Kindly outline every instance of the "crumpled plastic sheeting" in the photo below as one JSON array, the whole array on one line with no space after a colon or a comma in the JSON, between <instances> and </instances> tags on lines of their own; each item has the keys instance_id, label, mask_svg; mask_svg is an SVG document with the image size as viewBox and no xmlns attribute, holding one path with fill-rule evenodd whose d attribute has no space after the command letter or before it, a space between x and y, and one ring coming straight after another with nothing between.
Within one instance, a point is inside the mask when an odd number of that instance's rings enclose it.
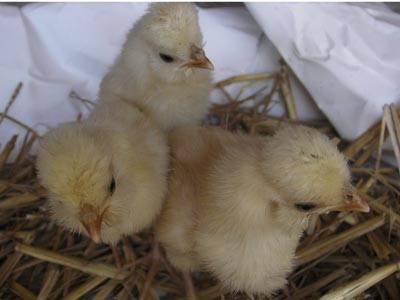
<instances>
[{"instance_id":1,"label":"crumpled plastic sheeting","mask_svg":"<svg viewBox=\"0 0 400 300\"><path fill-rule=\"evenodd\" d=\"M381 4L312 3L246 3L247 7L264 31L311 94L319 106L344 139L352 140L358 137L382 116L382 108L385 103L400 104L400 15L393 12Z\"/></svg>"},{"instance_id":2,"label":"crumpled plastic sheeting","mask_svg":"<svg viewBox=\"0 0 400 300\"><path fill-rule=\"evenodd\" d=\"M19 81L24 83L23 89L9 111L10 115L32 127L41 134L51 127L61 123L75 120L78 114L87 115L88 111L81 102L68 96L71 90L76 91L81 97L96 100L99 83L110 65L119 52L127 32L133 24L146 11L147 3L37 3L26 5L21 9L14 7L0 5L0 111L5 108L9 96ZM216 81L235 75L275 71L279 69L278 60L280 55L258 25L245 7L199 9L199 18L206 44L205 51L215 66L214 77ZM315 106L295 81L293 87L298 105L299 116L306 119L314 118L320 116ZM11 138L12 134L20 133L21 139L25 131L9 121L3 121L0 127L0 141L2 145ZM217 94L213 94L214 99L222 98Z\"/></svg>"}]
</instances>

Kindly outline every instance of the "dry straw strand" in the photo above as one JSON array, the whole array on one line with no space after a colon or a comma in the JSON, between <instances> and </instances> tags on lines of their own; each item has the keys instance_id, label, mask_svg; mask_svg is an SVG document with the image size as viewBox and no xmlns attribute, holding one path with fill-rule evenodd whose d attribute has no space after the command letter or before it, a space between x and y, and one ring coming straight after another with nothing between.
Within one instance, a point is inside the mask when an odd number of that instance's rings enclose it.
<instances>
[{"instance_id":1,"label":"dry straw strand","mask_svg":"<svg viewBox=\"0 0 400 300\"><path fill-rule=\"evenodd\" d=\"M129 272L117 269L109 265L101 263L96 263L58 253L57 252L44 249L37 247L26 245L21 243L17 243L16 248L15 246L16 251L48 262L54 263L77 269L83 272L115 279L118 280L122 280L128 276Z\"/></svg>"},{"instance_id":2,"label":"dry straw strand","mask_svg":"<svg viewBox=\"0 0 400 300\"><path fill-rule=\"evenodd\" d=\"M59 278L60 272L60 271L57 267L51 266L47 271L39 294L37 298L37 300L45 300L49 297Z\"/></svg>"},{"instance_id":3,"label":"dry straw strand","mask_svg":"<svg viewBox=\"0 0 400 300\"><path fill-rule=\"evenodd\" d=\"M378 216L371 219L344 232L325 240L310 247L299 251L296 256L296 265L298 266L306 263L316 258L333 251L339 248L360 236L372 231L381 226L385 224L385 216Z\"/></svg>"},{"instance_id":4,"label":"dry straw strand","mask_svg":"<svg viewBox=\"0 0 400 300\"><path fill-rule=\"evenodd\" d=\"M400 271L400 262L396 262L380 268L370 272L366 274L360 278L342 287L337 288L321 297L320 300L347 300L357 296L378 282L386 278L395 272Z\"/></svg>"},{"instance_id":5,"label":"dry straw strand","mask_svg":"<svg viewBox=\"0 0 400 300\"><path fill-rule=\"evenodd\" d=\"M13 92L7 104L2 116L0 116L0 124L2 123L5 117L5 115L7 115L10 108L18 96L23 85L22 82L19 82Z\"/></svg>"},{"instance_id":6,"label":"dry straw strand","mask_svg":"<svg viewBox=\"0 0 400 300\"><path fill-rule=\"evenodd\" d=\"M14 280L12 280L10 284L10 290L16 295L24 300L37 300L37 296L20 284Z\"/></svg>"},{"instance_id":7,"label":"dry straw strand","mask_svg":"<svg viewBox=\"0 0 400 300\"><path fill-rule=\"evenodd\" d=\"M64 297L63 300L77 300L81 299L82 296L91 291L95 288L102 283L107 280L107 277L105 277L97 276L87 281Z\"/></svg>"}]
</instances>

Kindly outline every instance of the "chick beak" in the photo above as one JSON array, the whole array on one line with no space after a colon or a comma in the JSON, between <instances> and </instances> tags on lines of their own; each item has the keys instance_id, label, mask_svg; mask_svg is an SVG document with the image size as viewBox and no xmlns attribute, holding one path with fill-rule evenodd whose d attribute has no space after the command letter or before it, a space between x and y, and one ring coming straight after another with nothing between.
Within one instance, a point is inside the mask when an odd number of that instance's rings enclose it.
<instances>
[{"instance_id":1,"label":"chick beak","mask_svg":"<svg viewBox=\"0 0 400 300\"><path fill-rule=\"evenodd\" d=\"M92 222L83 222L82 220L82 223L86 230L90 238L96 243L100 243L101 241L100 233L101 225L101 219L99 222L98 219L97 219ZM100 222L100 226L99 224Z\"/></svg>"},{"instance_id":2,"label":"chick beak","mask_svg":"<svg viewBox=\"0 0 400 300\"><path fill-rule=\"evenodd\" d=\"M214 67L210 60L206 57L204 50L192 44L190 50L190 61L187 63L183 65L183 67L194 68L200 68L205 69L214 70Z\"/></svg>"},{"instance_id":3,"label":"chick beak","mask_svg":"<svg viewBox=\"0 0 400 300\"><path fill-rule=\"evenodd\" d=\"M82 224L86 230L89 237L96 243L102 242L101 241L101 234L100 236L102 222L104 214L105 211L99 214L97 213L95 208L93 206L89 205L85 205L81 207L80 218Z\"/></svg>"},{"instance_id":4,"label":"chick beak","mask_svg":"<svg viewBox=\"0 0 400 300\"><path fill-rule=\"evenodd\" d=\"M367 202L359 197L358 195L352 194L351 195L352 200L348 201L344 204L336 205L338 206L333 206L329 208L329 211L355 211L366 212L366 213L370 211L370 208Z\"/></svg>"}]
</instances>

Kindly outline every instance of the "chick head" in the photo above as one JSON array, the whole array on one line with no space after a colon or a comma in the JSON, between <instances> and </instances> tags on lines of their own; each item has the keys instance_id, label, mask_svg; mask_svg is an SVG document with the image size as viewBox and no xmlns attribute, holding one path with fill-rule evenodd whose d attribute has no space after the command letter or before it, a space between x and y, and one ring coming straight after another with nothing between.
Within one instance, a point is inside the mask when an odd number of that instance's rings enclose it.
<instances>
[{"instance_id":1,"label":"chick head","mask_svg":"<svg viewBox=\"0 0 400 300\"><path fill-rule=\"evenodd\" d=\"M88 236L95 242L115 243L124 235L138 231L149 225L161 207L161 201L153 201L147 192L155 187L148 186L151 182L142 183L141 178L146 173L152 173L147 169L146 162L142 164L140 160L144 160L139 153L129 154L134 151L122 142L116 147L119 142L113 138L117 134L95 126L86 126L76 123L71 123L49 131L41 140L37 161L37 167L41 183L49 192L49 205L52 217L58 224L74 232L82 232ZM150 206L154 204L154 211L151 206L146 210L141 207L146 205Z\"/></svg>"},{"instance_id":2,"label":"chick head","mask_svg":"<svg viewBox=\"0 0 400 300\"><path fill-rule=\"evenodd\" d=\"M301 126L282 126L268 142L264 157L262 168L270 183L275 187L278 192L281 203L291 211L303 213L307 215L314 213L326 213L332 211L356 211L369 212L369 205L355 194L355 190L351 183L351 177L347 162L343 154L339 152L335 144L325 135L314 129Z\"/></svg>"},{"instance_id":3,"label":"chick head","mask_svg":"<svg viewBox=\"0 0 400 300\"><path fill-rule=\"evenodd\" d=\"M202 36L198 21L197 11L193 3L154 3L149 6L148 12L134 27L133 34L137 34L141 39L143 46L142 51L145 52L154 75L163 80L170 82L177 82L189 77L195 72L200 72L199 69L204 69L213 70L213 65L206 56L202 46Z\"/></svg>"}]
</instances>

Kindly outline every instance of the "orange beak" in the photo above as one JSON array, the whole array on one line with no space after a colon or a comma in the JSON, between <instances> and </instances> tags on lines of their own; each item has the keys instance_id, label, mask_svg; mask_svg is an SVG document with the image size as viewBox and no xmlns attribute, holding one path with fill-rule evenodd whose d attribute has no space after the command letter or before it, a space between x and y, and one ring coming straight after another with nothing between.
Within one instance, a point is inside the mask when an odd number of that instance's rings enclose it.
<instances>
[{"instance_id":1,"label":"orange beak","mask_svg":"<svg viewBox=\"0 0 400 300\"><path fill-rule=\"evenodd\" d=\"M205 56L204 50L192 44L190 49L191 53L190 58L191 60L187 63L183 65L183 67L194 68L200 68L205 69L214 70L214 67L210 60Z\"/></svg>"},{"instance_id":2,"label":"orange beak","mask_svg":"<svg viewBox=\"0 0 400 300\"><path fill-rule=\"evenodd\" d=\"M343 204L338 205L329 207L327 211L355 211L366 212L366 213L370 211L370 208L367 202L358 196L354 194L352 194L352 198L353 198L350 202Z\"/></svg>"},{"instance_id":3,"label":"orange beak","mask_svg":"<svg viewBox=\"0 0 400 300\"><path fill-rule=\"evenodd\" d=\"M102 242L101 241L101 233L100 235L102 222L105 210L100 214L98 214L93 206L86 204L85 205L81 207L80 218L82 224L86 230L89 237L96 243Z\"/></svg>"}]
</instances>

